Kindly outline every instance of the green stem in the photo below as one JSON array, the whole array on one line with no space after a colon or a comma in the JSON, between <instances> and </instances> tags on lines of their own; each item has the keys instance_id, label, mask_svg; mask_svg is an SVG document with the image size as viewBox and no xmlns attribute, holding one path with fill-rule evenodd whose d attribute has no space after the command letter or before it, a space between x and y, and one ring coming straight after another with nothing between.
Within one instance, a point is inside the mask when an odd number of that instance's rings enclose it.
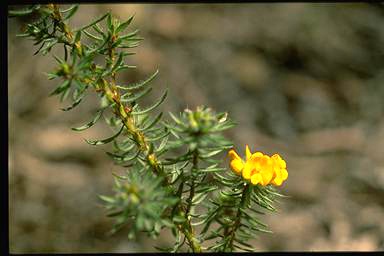
<instances>
[{"instance_id":1,"label":"green stem","mask_svg":"<svg viewBox=\"0 0 384 256\"><path fill-rule=\"evenodd\" d=\"M188 215L192 207L192 200L195 194L195 181L196 177L195 174L198 167L197 165L198 159L198 153L197 149L193 151L192 165L191 172L191 182L189 198L187 200L188 205L187 206L186 214Z\"/></svg>"},{"instance_id":2,"label":"green stem","mask_svg":"<svg viewBox=\"0 0 384 256\"><path fill-rule=\"evenodd\" d=\"M133 117L121 101L119 92L115 85L116 77L115 72L111 76L111 81L109 84L103 77L101 81L103 86L102 90L106 93L108 101L116 103L115 108L115 112L120 118L140 150L145 156L154 173L164 178L163 186L169 188L174 195L175 193L172 187L165 172L157 158L157 157L152 151L151 153L146 138L143 133L139 131L135 125ZM77 54L80 58L83 57L83 51L81 42L72 42L73 38L73 33L70 28L62 19L59 9L59 5L55 4L48 4L48 8L53 10L52 18L58 25L58 27L63 34L66 40L61 36L56 36L61 42L75 48L76 50L74 54ZM194 236L192 226L189 220L183 224L177 226L187 239L194 253L195 252L201 252L201 246ZM112 65L115 59L115 49L110 47L109 56ZM186 211L179 204L179 215L189 211ZM92 71L91 67L89 71Z\"/></svg>"},{"instance_id":3,"label":"green stem","mask_svg":"<svg viewBox=\"0 0 384 256\"><path fill-rule=\"evenodd\" d=\"M247 184L244 188L243 190L241 200L238 209L235 219L235 222L232 229L229 232L230 237L228 241L225 245L223 250L225 251L228 248L233 249L233 241L235 237L235 234L240 225L241 217L241 210L239 209L243 208L246 202L246 199L248 195L250 184ZM227 232L229 231L227 230L226 230Z\"/></svg>"},{"instance_id":4,"label":"green stem","mask_svg":"<svg viewBox=\"0 0 384 256\"><path fill-rule=\"evenodd\" d=\"M195 180L196 176L195 175L195 171L198 167L197 168L198 157L198 153L197 149L193 151L193 159L192 161L193 163L191 171L191 181L190 192L189 196L187 200L187 207L185 213L185 214L187 218L188 227L187 228L188 232L186 235L188 241L190 246L191 247L193 252L201 252L201 247L198 243L194 237L194 232L193 228L191 224L191 217L189 214L191 210L192 206L192 201L195 194Z\"/></svg>"}]
</instances>

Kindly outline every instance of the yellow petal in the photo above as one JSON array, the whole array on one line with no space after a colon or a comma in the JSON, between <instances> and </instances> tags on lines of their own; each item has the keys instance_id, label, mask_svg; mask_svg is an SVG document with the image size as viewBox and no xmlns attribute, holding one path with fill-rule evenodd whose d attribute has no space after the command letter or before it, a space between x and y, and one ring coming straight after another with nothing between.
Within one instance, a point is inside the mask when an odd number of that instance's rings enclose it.
<instances>
[{"instance_id":1,"label":"yellow petal","mask_svg":"<svg viewBox=\"0 0 384 256\"><path fill-rule=\"evenodd\" d=\"M252 154L251 158L254 158L261 157L264 155L260 152L255 152L257 153Z\"/></svg>"},{"instance_id":2,"label":"yellow petal","mask_svg":"<svg viewBox=\"0 0 384 256\"><path fill-rule=\"evenodd\" d=\"M283 175L281 175L283 180L286 180L288 177L288 173L286 169L281 169L281 174Z\"/></svg>"},{"instance_id":3,"label":"yellow petal","mask_svg":"<svg viewBox=\"0 0 384 256\"><path fill-rule=\"evenodd\" d=\"M252 154L251 153L249 149L248 145L246 145L246 160L248 161L250 158Z\"/></svg>"},{"instance_id":4,"label":"yellow petal","mask_svg":"<svg viewBox=\"0 0 384 256\"><path fill-rule=\"evenodd\" d=\"M248 161L247 161L242 172L243 177L248 180L251 178L251 173L253 169L254 169L252 164Z\"/></svg>"},{"instance_id":5,"label":"yellow petal","mask_svg":"<svg viewBox=\"0 0 384 256\"><path fill-rule=\"evenodd\" d=\"M281 179L275 178L271 183L275 185L280 186L282 184L283 180Z\"/></svg>"},{"instance_id":6,"label":"yellow petal","mask_svg":"<svg viewBox=\"0 0 384 256\"><path fill-rule=\"evenodd\" d=\"M256 153L251 155L251 156L247 161L247 163L253 167L252 169L255 169L257 172L260 171L261 162L263 155L262 153L258 152Z\"/></svg>"},{"instance_id":7,"label":"yellow petal","mask_svg":"<svg viewBox=\"0 0 384 256\"><path fill-rule=\"evenodd\" d=\"M274 177L271 182L272 183L274 184L273 181L281 180L282 179L281 176L282 176L281 173L281 169L277 167L274 167Z\"/></svg>"},{"instance_id":8,"label":"yellow petal","mask_svg":"<svg viewBox=\"0 0 384 256\"><path fill-rule=\"evenodd\" d=\"M244 165L241 159L235 159L231 161L230 164L231 169L237 173L240 173L242 170L244 166Z\"/></svg>"},{"instance_id":9,"label":"yellow petal","mask_svg":"<svg viewBox=\"0 0 384 256\"><path fill-rule=\"evenodd\" d=\"M277 165L281 168L285 169L286 167L286 162L279 156L281 155L275 154L272 157L272 158Z\"/></svg>"},{"instance_id":10,"label":"yellow petal","mask_svg":"<svg viewBox=\"0 0 384 256\"><path fill-rule=\"evenodd\" d=\"M235 152L233 149L229 151L228 154L231 159L231 160L238 159L236 160L241 160L241 159L236 152Z\"/></svg>"},{"instance_id":11,"label":"yellow petal","mask_svg":"<svg viewBox=\"0 0 384 256\"><path fill-rule=\"evenodd\" d=\"M259 184L262 180L262 176L259 174L258 173L254 174L251 178L251 183L255 185Z\"/></svg>"},{"instance_id":12,"label":"yellow petal","mask_svg":"<svg viewBox=\"0 0 384 256\"><path fill-rule=\"evenodd\" d=\"M270 183L273 177L274 173L274 171L272 167L272 161L269 156L265 155L260 159L260 173L263 179L262 181L262 185L266 185Z\"/></svg>"}]
</instances>

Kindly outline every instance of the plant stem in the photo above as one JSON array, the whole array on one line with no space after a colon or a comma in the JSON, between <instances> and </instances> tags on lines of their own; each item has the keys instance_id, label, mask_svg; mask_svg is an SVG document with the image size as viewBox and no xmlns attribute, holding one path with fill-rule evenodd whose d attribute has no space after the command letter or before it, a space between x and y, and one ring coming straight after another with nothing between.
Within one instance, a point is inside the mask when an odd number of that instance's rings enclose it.
<instances>
[{"instance_id":1,"label":"plant stem","mask_svg":"<svg viewBox=\"0 0 384 256\"><path fill-rule=\"evenodd\" d=\"M195 178L196 180L195 172L196 174L195 170L197 170L198 166L197 167L198 157L198 152L196 148L193 152L192 164L191 173L191 182L189 198L187 199L188 205L187 204L186 214L189 214L190 211L192 206L192 200L194 196L195 192Z\"/></svg>"},{"instance_id":2,"label":"plant stem","mask_svg":"<svg viewBox=\"0 0 384 256\"><path fill-rule=\"evenodd\" d=\"M233 245L233 241L235 237L235 233L239 227L240 225L241 215L241 211L240 209L244 207L248 194L248 190L250 186L248 183L244 188L243 190L241 200L238 209L233 227L229 232L230 237L228 241L225 245L223 251L224 251L228 248L230 248L232 251ZM228 230L224 230L227 232L228 232Z\"/></svg>"},{"instance_id":3,"label":"plant stem","mask_svg":"<svg viewBox=\"0 0 384 256\"><path fill-rule=\"evenodd\" d=\"M188 229L187 239L194 253L195 252L201 252L201 248L199 244L197 244L194 237L193 238L194 233L193 228L191 224L191 217L189 214L191 210L192 206L192 201L195 194L195 181L196 177L195 175L195 171L198 167L197 168L198 156L198 152L196 148L193 152L193 161L192 159L193 164L191 170L191 179L190 192L189 196L187 200L187 207L185 213L187 217Z\"/></svg>"},{"instance_id":4,"label":"plant stem","mask_svg":"<svg viewBox=\"0 0 384 256\"><path fill-rule=\"evenodd\" d=\"M146 138L143 133L139 131L135 124L134 118L131 113L131 108L126 106L121 102L119 91L115 84L116 78L115 72L113 72L109 83L105 78L101 78L98 82L101 84L101 89L111 103L115 103L114 112L122 121L128 132L132 137L138 148L144 155L148 163L151 167L154 173L158 175L164 179L163 185L171 190L173 194L176 194L165 172L155 154L151 152ZM61 42L74 48L75 49L74 54L77 54L80 58L84 56L83 47L80 41L76 42L73 42L73 33L70 28L63 20L59 9L59 5L55 4L48 4L47 7L53 11L52 16L51 17L59 29L64 35L66 40L64 41L62 36L55 36L62 41ZM201 247L198 241L194 236L192 226L188 218L187 221L181 225L176 225L179 229L186 237L193 252L201 252ZM116 58L116 49L112 47L114 41L118 38L117 34L112 36L112 41L108 53L109 62L108 67L112 67ZM181 205L178 206L179 210L179 214L184 214L190 211L192 199L194 194L194 182L193 180L191 190L189 207L185 210ZM196 169L197 160L197 154L194 163ZM91 67L89 71L93 71Z\"/></svg>"}]
</instances>

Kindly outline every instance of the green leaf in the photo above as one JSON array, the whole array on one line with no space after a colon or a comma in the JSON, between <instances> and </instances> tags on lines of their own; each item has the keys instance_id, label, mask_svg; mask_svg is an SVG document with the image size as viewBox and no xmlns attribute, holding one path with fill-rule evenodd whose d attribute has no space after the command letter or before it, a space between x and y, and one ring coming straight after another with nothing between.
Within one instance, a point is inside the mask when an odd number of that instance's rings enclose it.
<instances>
[{"instance_id":1,"label":"green leaf","mask_svg":"<svg viewBox=\"0 0 384 256\"><path fill-rule=\"evenodd\" d=\"M150 77L143 81L138 82L133 84L128 87L117 86L117 88L124 90L135 90L139 89L144 86L148 83L152 81L155 78L159 71L157 69Z\"/></svg>"},{"instance_id":2,"label":"green leaf","mask_svg":"<svg viewBox=\"0 0 384 256\"><path fill-rule=\"evenodd\" d=\"M113 204L115 203L115 199L112 197L110 197L102 195L98 195L99 198L104 201L109 203Z\"/></svg>"},{"instance_id":3,"label":"green leaf","mask_svg":"<svg viewBox=\"0 0 384 256\"><path fill-rule=\"evenodd\" d=\"M133 55L137 54L134 52L123 52L123 56Z\"/></svg>"},{"instance_id":4,"label":"green leaf","mask_svg":"<svg viewBox=\"0 0 384 256\"><path fill-rule=\"evenodd\" d=\"M74 67L77 59L77 54L74 53L75 49L76 48L72 48L71 55L72 53L72 64Z\"/></svg>"},{"instance_id":5,"label":"green leaf","mask_svg":"<svg viewBox=\"0 0 384 256\"><path fill-rule=\"evenodd\" d=\"M122 65L116 69L115 72L119 72L118 71L130 68L134 69L138 67L134 65Z\"/></svg>"},{"instance_id":6,"label":"green leaf","mask_svg":"<svg viewBox=\"0 0 384 256\"><path fill-rule=\"evenodd\" d=\"M171 133L175 138L180 139L180 136L172 129L163 122L163 125L164 123L166 127L169 128ZM180 147L176 145L175 145L175 147Z\"/></svg>"},{"instance_id":7,"label":"green leaf","mask_svg":"<svg viewBox=\"0 0 384 256\"><path fill-rule=\"evenodd\" d=\"M93 120L90 122L80 127L76 128L71 128L72 130L77 131L82 131L89 128L95 124L100 118L102 114L103 110L104 112L104 107L103 109L98 110Z\"/></svg>"},{"instance_id":8,"label":"green leaf","mask_svg":"<svg viewBox=\"0 0 384 256\"><path fill-rule=\"evenodd\" d=\"M158 123L161 118L163 113L161 111L148 125L142 128L139 128L140 131L145 131L151 128Z\"/></svg>"},{"instance_id":9,"label":"green leaf","mask_svg":"<svg viewBox=\"0 0 384 256\"><path fill-rule=\"evenodd\" d=\"M196 192L197 193L207 193L215 190L218 188L214 185L209 185L205 186L206 187L196 189L195 193Z\"/></svg>"},{"instance_id":10,"label":"green leaf","mask_svg":"<svg viewBox=\"0 0 384 256\"><path fill-rule=\"evenodd\" d=\"M170 112L169 113L169 114L171 117L175 122L177 124L183 127L184 128L188 127L181 121L181 120L177 118Z\"/></svg>"},{"instance_id":11,"label":"green leaf","mask_svg":"<svg viewBox=\"0 0 384 256\"><path fill-rule=\"evenodd\" d=\"M167 252L167 253L171 252L172 248L169 247L165 248L159 246L155 246L153 247L161 252Z\"/></svg>"},{"instance_id":12,"label":"green leaf","mask_svg":"<svg viewBox=\"0 0 384 256\"><path fill-rule=\"evenodd\" d=\"M220 150L216 150L205 154L201 154L200 153L199 158L204 159L209 158L223 151L225 149L218 149Z\"/></svg>"},{"instance_id":13,"label":"green leaf","mask_svg":"<svg viewBox=\"0 0 384 256\"><path fill-rule=\"evenodd\" d=\"M132 97L125 97L125 95L129 95L132 93L127 93L121 96L121 102L132 102L137 100L149 93L152 89L153 88L149 87L142 91L143 92L138 93Z\"/></svg>"},{"instance_id":14,"label":"green leaf","mask_svg":"<svg viewBox=\"0 0 384 256\"><path fill-rule=\"evenodd\" d=\"M107 18L107 22L106 20L107 28L110 30L108 31L112 31L112 17L111 13L108 13Z\"/></svg>"},{"instance_id":15,"label":"green leaf","mask_svg":"<svg viewBox=\"0 0 384 256\"><path fill-rule=\"evenodd\" d=\"M144 221L144 230L150 231L148 230L153 230L153 225L152 221L149 221L151 220L145 218Z\"/></svg>"},{"instance_id":16,"label":"green leaf","mask_svg":"<svg viewBox=\"0 0 384 256\"><path fill-rule=\"evenodd\" d=\"M96 24L93 26L92 27L95 31L101 35L102 35L103 38L106 38L106 36L103 31L101 27L100 28L99 24ZM108 35L110 35L109 33Z\"/></svg>"},{"instance_id":17,"label":"green leaf","mask_svg":"<svg viewBox=\"0 0 384 256\"><path fill-rule=\"evenodd\" d=\"M75 37L74 42L76 42L80 41L81 37L81 31L80 31L76 32L76 33Z\"/></svg>"},{"instance_id":18,"label":"green leaf","mask_svg":"<svg viewBox=\"0 0 384 256\"><path fill-rule=\"evenodd\" d=\"M105 152L106 154L115 159L122 159L127 156L130 152L129 150L125 150L127 151L125 152L124 153L120 155L115 153L107 152ZM132 145L131 150L134 146L136 145ZM115 139L114 144L116 144L116 140Z\"/></svg>"},{"instance_id":19,"label":"green leaf","mask_svg":"<svg viewBox=\"0 0 384 256\"><path fill-rule=\"evenodd\" d=\"M123 52L120 52L118 58L116 62L112 68L112 72L115 72L118 67L120 66L123 61Z\"/></svg>"},{"instance_id":20,"label":"green leaf","mask_svg":"<svg viewBox=\"0 0 384 256\"><path fill-rule=\"evenodd\" d=\"M121 215L123 212L122 210L117 210L119 211L115 211L107 214L107 217L113 217Z\"/></svg>"},{"instance_id":21,"label":"green leaf","mask_svg":"<svg viewBox=\"0 0 384 256\"><path fill-rule=\"evenodd\" d=\"M249 210L250 210L257 214L261 215L265 215L265 213L256 209L252 207L250 207Z\"/></svg>"},{"instance_id":22,"label":"green leaf","mask_svg":"<svg viewBox=\"0 0 384 256\"><path fill-rule=\"evenodd\" d=\"M166 219L161 219L162 225L163 223L166 227L171 228L175 227L174 226L174 225L170 220Z\"/></svg>"},{"instance_id":23,"label":"green leaf","mask_svg":"<svg viewBox=\"0 0 384 256\"><path fill-rule=\"evenodd\" d=\"M58 77L59 77L59 76L53 73L44 73L49 77L46 79L51 80L52 80Z\"/></svg>"},{"instance_id":24,"label":"green leaf","mask_svg":"<svg viewBox=\"0 0 384 256\"><path fill-rule=\"evenodd\" d=\"M251 197L251 200L258 205L268 210L272 211L276 211L276 209L270 204L264 201L259 197Z\"/></svg>"},{"instance_id":25,"label":"green leaf","mask_svg":"<svg viewBox=\"0 0 384 256\"><path fill-rule=\"evenodd\" d=\"M111 36L109 33L108 35L105 39L105 41L97 48L93 49L88 53L91 54L95 52L97 52L101 53L102 51L104 46L109 42Z\"/></svg>"},{"instance_id":26,"label":"green leaf","mask_svg":"<svg viewBox=\"0 0 384 256\"><path fill-rule=\"evenodd\" d=\"M112 173L113 176L117 178L115 179L116 187L120 188L120 182L119 184L118 179L125 180L128 178L125 176L119 175L115 173Z\"/></svg>"},{"instance_id":27,"label":"green leaf","mask_svg":"<svg viewBox=\"0 0 384 256\"><path fill-rule=\"evenodd\" d=\"M212 251L221 247L225 245L225 240L222 241L218 242L217 241L216 245L214 245L210 247L206 248L211 251Z\"/></svg>"},{"instance_id":28,"label":"green leaf","mask_svg":"<svg viewBox=\"0 0 384 256\"><path fill-rule=\"evenodd\" d=\"M136 223L135 223L138 230L143 230L144 228L144 220L145 220L143 216L142 215L138 215L136 219Z\"/></svg>"},{"instance_id":29,"label":"green leaf","mask_svg":"<svg viewBox=\"0 0 384 256\"><path fill-rule=\"evenodd\" d=\"M88 28L103 20L103 19L109 15L109 13L107 13L103 15L91 23L76 30L75 29L75 33L76 31L80 31ZM101 34L104 34L101 32L100 30Z\"/></svg>"},{"instance_id":30,"label":"green leaf","mask_svg":"<svg viewBox=\"0 0 384 256\"><path fill-rule=\"evenodd\" d=\"M149 112L159 106L165 99L167 95L167 89L164 94L162 96L158 102L157 102L152 106L142 111L132 112L133 115L140 115L145 114Z\"/></svg>"},{"instance_id":31,"label":"green leaf","mask_svg":"<svg viewBox=\"0 0 384 256\"><path fill-rule=\"evenodd\" d=\"M124 30L132 21L134 17L134 15L132 16L125 22L124 22L117 27L116 32L117 33L118 33Z\"/></svg>"},{"instance_id":32,"label":"green leaf","mask_svg":"<svg viewBox=\"0 0 384 256\"><path fill-rule=\"evenodd\" d=\"M84 35L86 35L92 39L99 41L103 41L103 39L94 35L89 32L88 32L85 30L82 31L86 34Z\"/></svg>"},{"instance_id":33,"label":"green leaf","mask_svg":"<svg viewBox=\"0 0 384 256\"><path fill-rule=\"evenodd\" d=\"M196 205L198 204L206 198L208 194L208 192L206 193L201 193L194 195L194 196L192 200L192 205Z\"/></svg>"},{"instance_id":34,"label":"green leaf","mask_svg":"<svg viewBox=\"0 0 384 256\"><path fill-rule=\"evenodd\" d=\"M164 150L168 140L168 136L166 136L162 141L159 146L155 151L156 152L159 154L163 151L161 150Z\"/></svg>"},{"instance_id":35,"label":"green leaf","mask_svg":"<svg viewBox=\"0 0 384 256\"><path fill-rule=\"evenodd\" d=\"M59 57L54 54L53 55L53 56L55 59L59 64L63 64L65 62L59 58Z\"/></svg>"},{"instance_id":36,"label":"green leaf","mask_svg":"<svg viewBox=\"0 0 384 256\"><path fill-rule=\"evenodd\" d=\"M216 167L218 168L208 168L199 170L202 172L207 172L205 173L213 172L211 173L216 172L221 172L226 170L226 168Z\"/></svg>"},{"instance_id":37,"label":"green leaf","mask_svg":"<svg viewBox=\"0 0 384 256\"><path fill-rule=\"evenodd\" d=\"M254 252L256 250L252 248L252 246L240 240L235 238L236 243L233 243L233 245L234 247L239 249L242 250L250 252ZM239 244L236 244L237 243Z\"/></svg>"},{"instance_id":38,"label":"green leaf","mask_svg":"<svg viewBox=\"0 0 384 256\"><path fill-rule=\"evenodd\" d=\"M71 88L68 88L64 90L61 94L60 98L60 102L62 102L67 99L68 96L71 90L69 89Z\"/></svg>"},{"instance_id":39,"label":"green leaf","mask_svg":"<svg viewBox=\"0 0 384 256\"><path fill-rule=\"evenodd\" d=\"M268 226L260 221L255 217L248 219L245 220L249 223L249 224L246 226L251 225L255 227L260 226L265 228L269 227ZM249 216L248 214L247 216Z\"/></svg>"},{"instance_id":40,"label":"green leaf","mask_svg":"<svg viewBox=\"0 0 384 256\"><path fill-rule=\"evenodd\" d=\"M140 45L139 44L137 41L137 43L133 43L125 45L120 45L119 48L127 49L128 48L134 48Z\"/></svg>"},{"instance_id":41,"label":"green leaf","mask_svg":"<svg viewBox=\"0 0 384 256\"><path fill-rule=\"evenodd\" d=\"M108 138L100 140L89 140L85 139L85 140L88 144L95 145L100 145L108 143L115 139L122 131L124 127L124 125L122 125L121 129L114 135Z\"/></svg>"},{"instance_id":42,"label":"green leaf","mask_svg":"<svg viewBox=\"0 0 384 256\"><path fill-rule=\"evenodd\" d=\"M177 215L173 217L173 222L180 224L184 223L186 221L185 217L178 215Z\"/></svg>"},{"instance_id":43,"label":"green leaf","mask_svg":"<svg viewBox=\"0 0 384 256\"><path fill-rule=\"evenodd\" d=\"M266 233L274 233L272 231L256 227L252 226L247 226L248 228L252 230L261 232Z\"/></svg>"},{"instance_id":44,"label":"green leaf","mask_svg":"<svg viewBox=\"0 0 384 256\"><path fill-rule=\"evenodd\" d=\"M64 52L64 60L67 61L68 57L68 52L65 44L63 44Z\"/></svg>"},{"instance_id":45,"label":"green leaf","mask_svg":"<svg viewBox=\"0 0 384 256\"><path fill-rule=\"evenodd\" d=\"M61 14L62 13L65 13L72 10L75 6L76 5L73 5L71 6L67 9L63 10L59 10Z\"/></svg>"},{"instance_id":46,"label":"green leaf","mask_svg":"<svg viewBox=\"0 0 384 256\"><path fill-rule=\"evenodd\" d=\"M225 176L221 175L217 173L214 173L215 177L216 177L220 180L222 181L226 181L232 183L233 185L233 180Z\"/></svg>"},{"instance_id":47,"label":"green leaf","mask_svg":"<svg viewBox=\"0 0 384 256\"><path fill-rule=\"evenodd\" d=\"M79 99L75 101L72 105L66 108L63 108L60 110L64 111L68 111L74 108L75 107L82 101L83 97L80 97Z\"/></svg>"},{"instance_id":48,"label":"green leaf","mask_svg":"<svg viewBox=\"0 0 384 256\"><path fill-rule=\"evenodd\" d=\"M59 94L70 87L71 83L71 80L65 80L63 83L52 92L49 94L50 96L54 95Z\"/></svg>"},{"instance_id":49,"label":"green leaf","mask_svg":"<svg viewBox=\"0 0 384 256\"><path fill-rule=\"evenodd\" d=\"M175 238L175 242L176 240L173 250L170 252L177 252L178 248L184 243L185 239L185 236L183 241L182 242L179 230L175 228L172 228L172 233Z\"/></svg>"},{"instance_id":50,"label":"green leaf","mask_svg":"<svg viewBox=\"0 0 384 256\"><path fill-rule=\"evenodd\" d=\"M58 42L58 39L51 39L53 40L48 39L44 41L47 42L48 42L45 46L44 48L38 50L41 51L43 55L46 55L49 51L50 53L51 48Z\"/></svg>"},{"instance_id":51,"label":"green leaf","mask_svg":"<svg viewBox=\"0 0 384 256\"><path fill-rule=\"evenodd\" d=\"M220 123L216 125L212 128L209 130L212 132L217 132L222 131L233 127L237 124L233 122L225 121L227 122Z\"/></svg>"},{"instance_id":52,"label":"green leaf","mask_svg":"<svg viewBox=\"0 0 384 256\"><path fill-rule=\"evenodd\" d=\"M28 33L23 33L25 34L16 34L16 37L27 37L32 35ZM34 55L35 55L35 54L34 53Z\"/></svg>"},{"instance_id":53,"label":"green leaf","mask_svg":"<svg viewBox=\"0 0 384 256\"><path fill-rule=\"evenodd\" d=\"M63 19L64 22L66 20L73 16L78 9L79 5L78 7L78 4L75 5L69 9L64 12L70 11Z\"/></svg>"},{"instance_id":54,"label":"green leaf","mask_svg":"<svg viewBox=\"0 0 384 256\"><path fill-rule=\"evenodd\" d=\"M139 41L143 40L143 38L136 37L134 38L130 38L126 39L120 38L115 41L111 46L111 48L133 48L139 45ZM125 39L126 45L122 45L122 43Z\"/></svg>"},{"instance_id":55,"label":"green leaf","mask_svg":"<svg viewBox=\"0 0 384 256\"><path fill-rule=\"evenodd\" d=\"M204 224L206 221L206 219L204 219L198 222L192 223L191 221L191 225L193 226L196 226Z\"/></svg>"},{"instance_id":56,"label":"green leaf","mask_svg":"<svg viewBox=\"0 0 384 256\"><path fill-rule=\"evenodd\" d=\"M137 158L141 151L139 149L136 153L129 157L125 157L121 159L123 162L131 161L132 160L136 158Z\"/></svg>"},{"instance_id":57,"label":"green leaf","mask_svg":"<svg viewBox=\"0 0 384 256\"><path fill-rule=\"evenodd\" d=\"M151 137L153 138L149 137L148 136L147 141L156 141L168 136L170 133L170 132L171 131L167 130L162 134L161 134L156 137Z\"/></svg>"},{"instance_id":58,"label":"green leaf","mask_svg":"<svg viewBox=\"0 0 384 256\"><path fill-rule=\"evenodd\" d=\"M119 36L119 38L124 40L125 39L136 36L138 34L139 30L137 28L136 30L130 33L125 35Z\"/></svg>"},{"instance_id":59,"label":"green leaf","mask_svg":"<svg viewBox=\"0 0 384 256\"><path fill-rule=\"evenodd\" d=\"M40 5L34 5L36 6L31 6L27 9L17 10L9 10L8 12L8 16L11 17L24 16L30 14L34 11L39 9L40 7Z\"/></svg>"}]
</instances>

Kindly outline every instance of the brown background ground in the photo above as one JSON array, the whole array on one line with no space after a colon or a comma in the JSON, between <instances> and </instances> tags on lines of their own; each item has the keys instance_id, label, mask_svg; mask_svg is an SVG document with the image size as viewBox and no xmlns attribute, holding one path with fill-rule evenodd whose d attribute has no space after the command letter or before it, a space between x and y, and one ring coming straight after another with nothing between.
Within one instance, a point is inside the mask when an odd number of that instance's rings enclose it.
<instances>
[{"instance_id":1,"label":"brown background ground","mask_svg":"<svg viewBox=\"0 0 384 256\"><path fill-rule=\"evenodd\" d=\"M176 112L203 104L217 111L226 111L239 124L228 134L241 153L247 142L253 151L260 150L269 154L279 152L288 163L289 178L281 190L290 197L279 204L279 212L263 217L275 234L260 235L253 244L262 251L315 250L384 250L384 100L383 78L384 10L379 6L356 4L272 4L114 5L82 5L71 23L73 27L81 26L109 10L123 20L136 13L132 28L139 28L144 40L131 60L139 69L127 72L121 77L121 81L133 81L143 78L158 68L161 74L153 84L156 89L148 103L169 86L170 95L162 110ZM51 57L33 56L32 41L14 37L20 32L21 20L11 18L8 25L9 105L9 127L10 251L16 253L39 252L115 252L154 251L153 244L170 244L172 239L167 232L156 242L143 237L136 241L128 241L124 232L108 237L112 222L106 216L96 194L110 194L113 181L111 173L122 169L112 164L105 152L109 146L93 147L84 143L83 138L103 138L111 133L102 124L82 133L75 133L69 128L81 125L90 119L95 108L95 100L86 101L71 113L61 111L58 98L48 97L56 82L48 81L44 74L55 67Z\"/></svg>"}]
</instances>

